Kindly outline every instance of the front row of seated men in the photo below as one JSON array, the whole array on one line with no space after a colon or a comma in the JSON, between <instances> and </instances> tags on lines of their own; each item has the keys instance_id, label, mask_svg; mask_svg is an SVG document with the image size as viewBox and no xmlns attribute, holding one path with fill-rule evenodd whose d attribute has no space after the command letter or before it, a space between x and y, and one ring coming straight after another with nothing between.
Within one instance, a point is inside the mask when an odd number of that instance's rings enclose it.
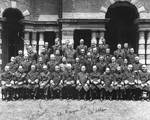
<instances>
[{"instance_id":1,"label":"front row of seated men","mask_svg":"<svg viewBox=\"0 0 150 120\"><path fill-rule=\"evenodd\" d=\"M19 66L17 71L14 73L11 72L9 66L5 66L5 71L2 75L1 86L2 84L2 99L5 100L29 99L53 99L57 98L62 99L82 99L87 100L98 99L102 100L106 99L113 100L111 99L122 100L132 100L149 99L150 95L150 74L147 70L147 66L143 64L140 71L134 71L132 64L127 65L127 69L122 71L122 67L118 66L116 71L112 72L109 66L105 68L105 72L101 74L97 69L97 66L95 65L92 66L92 72L88 73L86 70L86 66L82 65L79 72L75 72L71 64L67 64L66 71L62 72L59 65L55 65L55 69L53 72L49 72L47 65L43 65L43 70L38 72L36 65L31 65L31 69L29 73L25 73L23 67Z\"/></svg>"}]
</instances>

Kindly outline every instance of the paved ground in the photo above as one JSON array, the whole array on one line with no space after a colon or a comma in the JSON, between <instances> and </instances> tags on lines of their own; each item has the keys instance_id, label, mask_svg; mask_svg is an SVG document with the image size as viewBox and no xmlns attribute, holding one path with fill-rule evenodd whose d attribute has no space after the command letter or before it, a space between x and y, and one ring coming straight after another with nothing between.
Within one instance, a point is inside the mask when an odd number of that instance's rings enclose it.
<instances>
[{"instance_id":1,"label":"paved ground","mask_svg":"<svg viewBox=\"0 0 150 120\"><path fill-rule=\"evenodd\" d=\"M61 100L63 101L57 100L48 101L42 100L34 100L36 101L30 100L26 100L24 101L17 101L13 102L13 101L10 102L0 101L0 120L150 120L150 102L142 101L132 102L134 101L104 101L102 102L97 100L92 102L88 101L79 101L73 100L75 101L67 100Z\"/></svg>"}]
</instances>

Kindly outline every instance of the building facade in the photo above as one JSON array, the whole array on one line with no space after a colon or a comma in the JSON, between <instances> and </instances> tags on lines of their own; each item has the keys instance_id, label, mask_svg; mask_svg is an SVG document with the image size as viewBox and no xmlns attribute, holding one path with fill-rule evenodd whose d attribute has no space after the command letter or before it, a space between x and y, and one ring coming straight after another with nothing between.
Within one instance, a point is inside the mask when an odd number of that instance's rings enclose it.
<instances>
[{"instance_id":1,"label":"building facade","mask_svg":"<svg viewBox=\"0 0 150 120\"><path fill-rule=\"evenodd\" d=\"M105 37L111 48L115 50L114 46L118 43L128 42L131 47L134 47L140 58L142 63L146 64L150 67L150 0L0 0L0 31L1 35L0 44L0 67L2 68L9 61L10 57L17 54L17 50L22 49L26 52L26 46L30 44L32 45L35 51L40 52L40 48L44 45L45 42L48 42L50 46L53 44L56 37L60 37L62 44L69 40L71 42L76 46L81 38L85 39L85 43L89 46L92 39L96 39L98 41L101 37ZM8 8L16 9L21 12L24 17L19 19L25 26L24 30L24 34L21 38L22 42L17 41L17 38L11 36L7 38L3 36L4 30L3 24L9 19L8 14L11 14L10 9L8 12ZM11 18L15 17L20 14L14 12L14 17L12 14ZM6 15L3 15L5 11Z\"/></svg>"}]
</instances>

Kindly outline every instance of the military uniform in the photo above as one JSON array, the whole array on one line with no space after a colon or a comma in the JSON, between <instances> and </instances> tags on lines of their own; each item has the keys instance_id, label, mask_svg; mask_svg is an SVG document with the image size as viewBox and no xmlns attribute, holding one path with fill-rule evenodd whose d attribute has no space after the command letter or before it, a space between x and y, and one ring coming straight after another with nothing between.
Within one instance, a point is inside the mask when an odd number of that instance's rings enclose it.
<instances>
[{"instance_id":1,"label":"military uniform","mask_svg":"<svg viewBox=\"0 0 150 120\"><path fill-rule=\"evenodd\" d=\"M63 77L63 86L64 86L63 90L64 94L62 94L67 96L64 98L70 99L74 99L75 97L75 92L76 94L75 89L75 81L76 83L75 79L75 75L74 71L70 70L66 70L68 71L64 72Z\"/></svg>"},{"instance_id":2,"label":"military uniform","mask_svg":"<svg viewBox=\"0 0 150 120\"><path fill-rule=\"evenodd\" d=\"M31 61L33 62L31 63L36 63L38 57L37 53L36 53L32 51L28 51L28 60Z\"/></svg>"},{"instance_id":3,"label":"military uniform","mask_svg":"<svg viewBox=\"0 0 150 120\"><path fill-rule=\"evenodd\" d=\"M104 73L101 77L101 79L103 82L104 83L105 95L104 97L107 99L111 99L112 95L111 93L113 89L111 85L113 80L114 80L114 76L110 73Z\"/></svg>"},{"instance_id":4,"label":"military uniform","mask_svg":"<svg viewBox=\"0 0 150 120\"><path fill-rule=\"evenodd\" d=\"M112 85L114 90L113 91L113 98L116 99L124 99L125 95L124 97L125 93L123 79L124 74L123 71L116 71L114 74L114 80Z\"/></svg>"},{"instance_id":5,"label":"military uniform","mask_svg":"<svg viewBox=\"0 0 150 120\"><path fill-rule=\"evenodd\" d=\"M124 54L124 58L128 58L127 57L129 54L129 48L123 48Z\"/></svg>"},{"instance_id":6,"label":"military uniform","mask_svg":"<svg viewBox=\"0 0 150 120\"><path fill-rule=\"evenodd\" d=\"M94 65L94 60L93 62L92 58L87 58L85 61L84 65L86 66L86 69L89 74L92 70L92 66Z\"/></svg>"},{"instance_id":7,"label":"military uniform","mask_svg":"<svg viewBox=\"0 0 150 120\"><path fill-rule=\"evenodd\" d=\"M126 91L126 98L129 99L134 99L135 91L136 93L135 84L135 78L137 77L135 72L133 71L128 70L125 72L124 73L123 79Z\"/></svg>"},{"instance_id":8,"label":"military uniform","mask_svg":"<svg viewBox=\"0 0 150 120\"><path fill-rule=\"evenodd\" d=\"M27 74L23 72L17 71L16 71L14 75L15 79L15 90L16 94L15 92L16 96L18 96L19 99L23 99L25 96L26 89L27 85L26 87L27 83L26 76Z\"/></svg>"},{"instance_id":9,"label":"military uniform","mask_svg":"<svg viewBox=\"0 0 150 120\"><path fill-rule=\"evenodd\" d=\"M27 75L27 82L28 86L26 87L28 87L27 92L27 94L28 92L27 97L31 98L35 98L33 99L37 98L37 94L39 87L39 71L38 73L35 69L35 71L30 71Z\"/></svg>"},{"instance_id":10,"label":"military uniform","mask_svg":"<svg viewBox=\"0 0 150 120\"><path fill-rule=\"evenodd\" d=\"M54 72L55 68L56 64L57 66L57 61L55 60L51 60L46 64L48 65L48 69L50 72Z\"/></svg>"},{"instance_id":11,"label":"military uniform","mask_svg":"<svg viewBox=\"0 0 150 120\"><path fill-rule=\"evenodd\" d=\"M101 74L99 72L95 71L96 72L91 72L89 76L91 89L91 98L94 99L95 98L96 99L100 98L101 94L100 95L100 91L102 87L100 82L100 78Z\"/></svg>"},{"instance_id":12,"label":"military uniform","mask_svg":"<svg viewBox=\"0 0 150 120\"><path fill-rule=\"evenodd\" d=\"M84 49L85 53L87 53L87 46L85 45L79 45L79 47L78 45L76 49L77 53L77 56L81 55L81 49Z\"/></svg>"},{"instance_id":13,"label":"military uniform","mask_svg":"<svg viewBox=\"0 0 150 120\"><path fill-rule=\"evenodd\" d=\"M21 66L23 66L24 72L27 73L30 71L30 67L32 62L27 60L25 60L21 62Z\"/></svg>"},{"instance_id":14,"label":"military uniform","mask_svg":"<svg viewBox=\"0 0 150 120\"><path fill-rule=\"evenodd\" d=\"M61 55L62 53L62 49L61 45L57 44L56 44L52 46L52 50L54 54L56 51L57 50L61 51L60 52Z\"/></svg>"},{"instance_id":15,"label":"military uniform","mask_svg":"<svg viewBox=\"0 0 150 120\"><path fill-rule=\"evenodd\" d=\"M57 71L55 71L52 73L51 74L50 81L51 79L50 84L51 98L53 98L57 97L57 94L59 94L59 98L63 97L62 96L63 80L62 82L63 78L63 76L61 72Z\"/></svg>"},{"instance_id":16,"label":"military uniform","mask_svg":"<svg viewBox=\"0 0 150 120\"><path fill-rule=\"evenodd\" d=\"M40 97L44 98L48 98L49 94L50 86L50 73L47 69L46 71L41 72L39 78L39 86L40 90L39 88Z\"/></svg>"},{"instance_id":17,"label":"military uniform","mask_svg":"<svg viewBox=\"0 0 150 120\"><path fill-rule=\"evenodd\" d=\"M125 56L125 54L123 50L121 49L116 49L118 50L114 51L114 54L116 58L119 58L120 55L123 59Z\"/></svg>"},{"instance_id":18,"label":"military uniform","mask_svg":"<svg viewBox=\"0 0 150 120\"><path fill-rule=\"evenodd\" d=\"M106 63L104 62L97 62L96 65L98 69L98 72L101 74L103 74L105 70L106 66Z\"/></svg>"},{"instance_id":19,"label":"military uniform","mask_svg":"<svg viewBox=\"0 0 150 120\"><path fill-rule=\"evenodd\" d=\"M142 64L138 62L134 62L133 65L133 69L135 72L139 72L141 69Z\"/></svg>"},{"instance_id":20,"label":"military uniform","mask_svg":"<svg viewBox=\"0 0 150 120\"><path fill-rule=\"evenodd\" d=\"M107 65L111 63L111 61L112 55L110 54L105 54L104 56L104 60Z\"/></svg>"},{"instance_id":21,"label":"military uniform","mask_svg":"<svg viewBox=\"0 0 150 120\"><path fill-rule=\"evenodd\" d=\"M6 100L14 98L13 97L13 87L12 87L14 83L14 81L12 79L13 76L11 72L7 71L7 72L2 73L1 78L2 92L2 100Z\"/></svg>"},{"instance_id":22,"label":"military uniform","mask_svg":"<svg viewBox=\"0 0 150 120\"><path fill-rule=\"evenodd\" d=\"M78 90L78 98L81 99L83 97L85 100L87 98L88 92L90 88L89 85L89 74L85 72L79 72L77 76L77 85L76 89Z\"/></svg>"},{"instance_id":23,"label":"military uniform","mask_svg":"<svg viewBox=\"0 0 150 120\"><path fill-rule=\"evenodd\" d=\"M114 73L119 65L118 63L114 62L115 63L110 63L109 66L111 70L112 73Z\"/></svg>"},{"instance_id":24,"label":"military uniform","mask_svg":"<svg viewBox=\"0 0 150 120\"><path fill-rule=\"evenodd\" d=\"M127 57L128 60L130 64L133 64L135 62L135 58L137 55L133 53L129 53Z\"/></svg>"},{"instance_id":25,"label":"military uniform","mask_svg":"<svg viewBox=\"0 0 150 120\"><path fill-rule=\"evenodd\" d=\"M76 52L74 49L67 48L64 53L64 55L67 59L67 62L72 64L73 62L74 64L74 60Z\"/></svg>"},{"instance_id":26,"label":"military uniform","mask_svg":"<svg viewBox=\"0 0 150 120\"><path fill-rule=\"evenodd\" d=\"M11 62L9 63L5 66L9 66L9 68L10 72L15 73L17 70L19 66L19 64L15 62Z\"/></svg>"},{"instance_id":27,"label":"military uniform","mask_svg":"<svg viewBox=\"0 0 150 120\"><path fill-rule=\"evenodd\" d=\"M24 59L23 55L19 55L15 57L15 61L20 65L20 64Z\"/></svg>"},{"instance_id":28,"label":"military uniform","mask_svg":"<svg viewBox=\"0 0 150 120\"><path fill-rule=\"evenodd\" d=\"M100 55L105 55L106 53L106 49L108 48L108 44L101 44L100 46L99 44L98 51Z\"/></svg>"}]
</instances>

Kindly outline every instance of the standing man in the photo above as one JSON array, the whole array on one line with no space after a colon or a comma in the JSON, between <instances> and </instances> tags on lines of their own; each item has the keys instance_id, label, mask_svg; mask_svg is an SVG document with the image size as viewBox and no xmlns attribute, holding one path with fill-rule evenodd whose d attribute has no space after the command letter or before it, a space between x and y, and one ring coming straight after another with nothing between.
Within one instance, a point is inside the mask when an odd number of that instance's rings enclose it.
<instances>
[{"instance_id":1,"label":"standing man","mask_svg":"<svg viewBox=\"0 0 150 120\"><path fill-rule=\"evenodd\" d=\"M87 47L88 46L84 45L84 40L82 39L80 40L80 44L81 45L77 46L76 50L77 52L77 56L80 55L81 55L81 49L84 49L85 53L87 52Z\"/></svg>"}]
</instances>

